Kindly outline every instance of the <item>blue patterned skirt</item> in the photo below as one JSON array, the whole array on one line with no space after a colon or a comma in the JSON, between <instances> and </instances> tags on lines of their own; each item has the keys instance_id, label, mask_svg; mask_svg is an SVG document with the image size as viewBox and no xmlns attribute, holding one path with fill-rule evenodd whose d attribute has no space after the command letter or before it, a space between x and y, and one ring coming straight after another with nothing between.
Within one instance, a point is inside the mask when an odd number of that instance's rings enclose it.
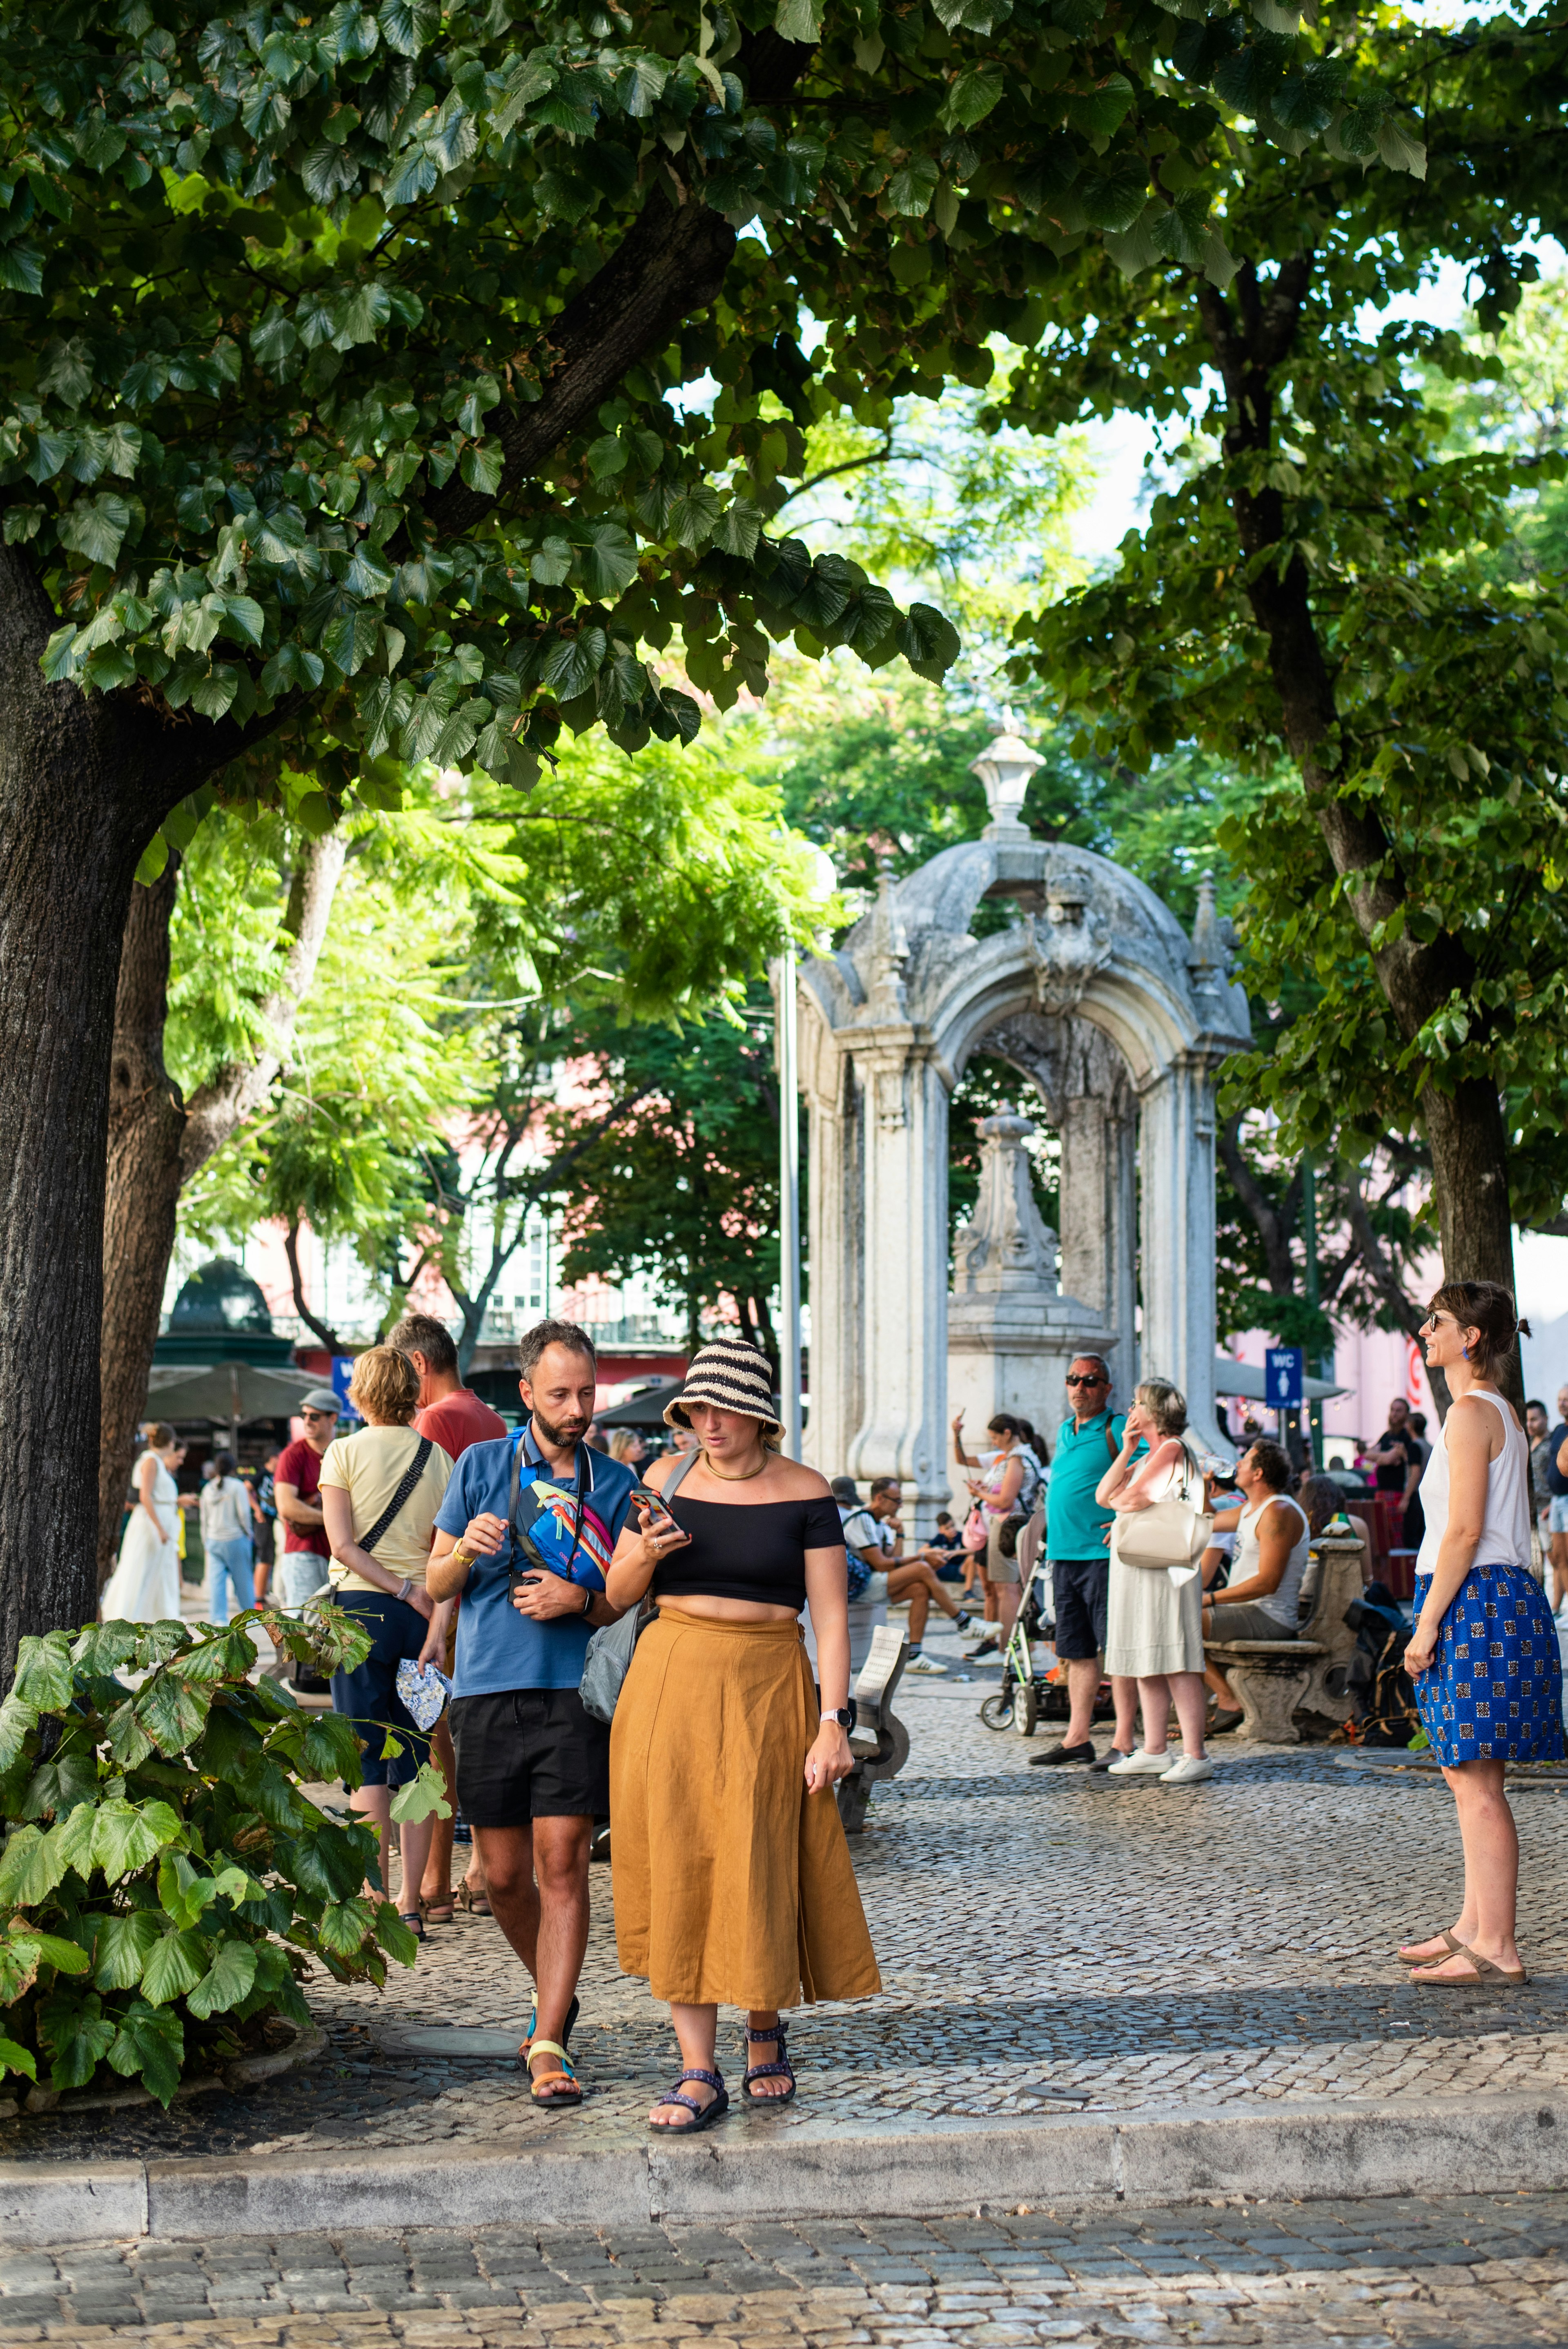
<instances>
[{"instance_id":1,"label":"blue patterned skirt","mask_svg":"<svg viewBox=\"0 0 1568 2349\"><path fill-rule=\"evenodd\" d=\"M1510 1563L1473 1567L1444 1616L1432 1667L1413 1680L1417 1708L1437 1760L1448 1766L1479 1759L1554 1761L1564 1759L1562 1670L1557 1631L1544 1594L1528 1572ZM1416 1580L1415 1612L1418 1620L1431 1578L1424 1574Z\"/></svg>"}]
</instances>

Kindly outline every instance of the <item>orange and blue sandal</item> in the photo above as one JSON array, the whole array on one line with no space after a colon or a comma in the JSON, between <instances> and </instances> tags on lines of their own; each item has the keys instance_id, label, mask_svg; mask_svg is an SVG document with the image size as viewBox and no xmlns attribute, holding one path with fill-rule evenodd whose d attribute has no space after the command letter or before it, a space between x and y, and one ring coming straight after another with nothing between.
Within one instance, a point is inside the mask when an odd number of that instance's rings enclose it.
<instances>
[{"instance_id":1,"label":"orange and blue sandal","mask_svg":"<svg viewBox=\"0 0 1568 2349\"><path fill-rule=\"evenodd\" d=\"M557 2106L577 2105L583 2101L583 2090L564 2048L557 2043L536 2038L530 2046L530 2057L541 2052L560 2057L561 2068L530 2078L530 2094L534 2104L547 2108Z\"/></svg>"}]
</instances>

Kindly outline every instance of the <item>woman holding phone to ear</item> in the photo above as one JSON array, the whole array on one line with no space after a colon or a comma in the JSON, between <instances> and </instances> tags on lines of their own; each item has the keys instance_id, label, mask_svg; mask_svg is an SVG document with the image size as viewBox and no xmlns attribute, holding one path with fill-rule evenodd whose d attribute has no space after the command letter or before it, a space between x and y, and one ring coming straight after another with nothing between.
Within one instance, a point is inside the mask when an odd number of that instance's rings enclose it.
<instances>
[{"instance_id":1,"label":"woman holding phone to ear","mask_svg":"<svg viewBox=\"0 0 1568 2349\"><path fill-rule=\"evenodd\" d=\"M665 1417L695 1432L699 1449L654 1463L647 1475L659 1504L633 1495L640 1524L622 1530L606 1582L609 1603L628 1610L651 1592L659 1614L639 1640L614 1713L611 1737L612 1860L619 1963L669 2002L685 2070L649 2115L650 2126L689 2134L719 2120L730 2102L715 2058L718 2004L745 2010L747 2065L740 2092L753 2103L787 2102L796 2094L781 2011L806 2000L861 1998L881 1986L832 1788L851 1770L847 1573L840 1515L824 1477L782 1456L767 1359L747 1343L724 1340L700 1350ZM799 1615L809 1606L817 1641L820 1700L805 1655Z\"/></svg>"},{"instance_id":2,"label":"woman holding phone to ear","mask_svg":"<svg viewBox=\"0 0 1568 2349\"><path fill-rule=\"evenodd\" d=\"M1435 1988L1518 1987L1527 1981L1515 1940L1519 1837L1503 1785L1507 1761L1563 1759L1562 1669L1556 1632L1546 1599L1530 1572L1528 1438L1496 1381L1522 1330L1511 1295L1498 1284L1455 1280L1439 1288L1420 1333L1429 1366L1443 1370L1452 1400L1419 1484L1425 1530L1416 1568L1416 1624L1404 1656L1421 1720L1456 1801L1465 1863L1464 1902L1453 1927L1398 1951L1414 1982Z\"/></svg>"}]
</instances>

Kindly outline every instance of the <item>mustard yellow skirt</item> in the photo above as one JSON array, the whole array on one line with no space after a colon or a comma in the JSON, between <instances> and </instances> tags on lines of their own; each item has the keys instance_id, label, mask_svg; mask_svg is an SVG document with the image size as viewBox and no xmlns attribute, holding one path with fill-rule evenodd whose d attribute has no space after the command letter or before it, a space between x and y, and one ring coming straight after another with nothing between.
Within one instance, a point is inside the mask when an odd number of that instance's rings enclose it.
<instances>
[{"instance_id":1,"label":"mustard yellow skirt","mask_svg":"<svg viewBox=\"0 0 1568 2349\"><path fill-rule=\"evenodd\" d=\"M871 1995L882 1985L833 1794L807 1795L803 1764L819 1729L815 1690L799 1624L708 1622L665 1607L641 1637L616 1707L611 1738L612 1863L618 1958L622 1971L646 1979L659 2000L764 2010Z\"/></svg>"}]
</instances>

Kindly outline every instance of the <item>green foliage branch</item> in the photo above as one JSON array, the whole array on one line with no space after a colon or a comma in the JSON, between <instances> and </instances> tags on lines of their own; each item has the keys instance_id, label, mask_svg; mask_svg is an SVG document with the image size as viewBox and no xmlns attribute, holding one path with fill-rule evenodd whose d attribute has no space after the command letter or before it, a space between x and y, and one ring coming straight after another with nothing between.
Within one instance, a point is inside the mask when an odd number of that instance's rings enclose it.
<instances>
[{"instance_id":1,"label":"green foliage branch","mask_svg":"<svg viewBox=\"0 0 1568 2349\"><path fill-rule=\"evenodd\" d=\"M21 1640L15 1680L0 1711L0 1806L6 1830L0 1863L0 2066L60 2090L86 2086L101 2069L141 2083L166 2106L184 2075L218 2067L254 2047L268 2016L310 2023L301 1987L314 1961L337 1980L384 1982L388 1958L412 1965L418 1946L390 1901L363 1896L378 1866L373 1829L331 1820L302 1793L303 1782L340 1778L350 1790L361 1784L360 1746L346 1719L303 1709L273 1681L250 1678L258 1656L251 1628L264 1628L281 1651L351 1667L368 1651L368 1635L349 1618L326 1609L307 1632L295 1619L263 1607L218 1631L195 1632L180 1622L108 1622ZM439 1804L439 1783L427 1763L398 1799L401 1816L424 1816ZM144 1675L133 1692L118 1675L125 1669Z\"/></svg>"},{"instance_id":2,"label":"green foliage branch","mask_svg":"<svg viewBox=\"0 0 1568 2349\"><path fill-rule=\"evenodd\" d=\"M577 16L491 1L344 0L318 16L189 0L81 0L43 12L14 0L0 11L0 316L6 317L0 451L6 544L22 546L60 616L46 674L225 722L211 764L267 732L339 791L388 752L529 781L562 724L603 724L624 747L690 737L699 710L646 665L680 625L692 678L721 701L766 680L768 638L787 636L941 675L957 639L934 606L900 607L855 564L767 533L815 408L989 377L988 335L1037 332L1064 255L1090 236L1141 236L1229 276L1202 159L1218 118L1168 69L1192 32L1150 0L914 0L878 16L795 0L681 15L602 3ZM1256 19L1227 16L1228 70L1274 73L1270 134L1294 146L1307 129L1359 155L1407 156L1386 99L1346 59L1315 58L1274 0L1257 0ZM665 397L707 369L719 388L709 417ZM830 326L820 356L801 353L801 304Z\"/></svg>"},{"instance_id":3,"label":"green foliage branch","mask_svg":"<svg viewBox=\"0 0 1568 2349\"><path fill-rule=\"evenodd\" d=\"M1141 769L1186 740L1264 776L1287 752L1295 773L1223 823L1219 838L1246 884L1244 981L1268 1002L1308 985L1269 1049L1233 1064L1228 1107L1262 1103L1278 1119L1281 1148L1357 1164L1387 1136L1426 1130L1449 1266L1508 1277L1508 1201L1522 1221L1554 1214L1568 1185L1563 1070L1568 954L1561 898L1568 810L1568 612L1553 580L1509 578L1495 563L1520 494L1562 474L1560 451L1444 444L1445 415L1425 404L1424 379L1472 380L1481 363L1458 336L1388 311L1420 293L1442 252L1475 271L1484 321L1498 326L1537 266L1519 241L1568 217L1558 125L1568 80L1568 17L1552 8L1440 34L1395 13L1325 10L1314 35L1325 60L1346 54L1424 105L1427 152L1406 175L1366 174L1329 138L1291 171L1253 136L1264 94L1227 64L1228 19L1189 26L1179 62L1223 100L1229 142L1211 151L1237 274L1222 289L1190 259L1137 245L1085 256L1050 349L1025 363L998 417L1050 430L1085 411L1131 408L1161 423L1173 450L1146 530L1124 541L1118 569L1022 625L1020 666L1057 683L1079 724L1078 748Z\"/></svg>"}]
</instances>

